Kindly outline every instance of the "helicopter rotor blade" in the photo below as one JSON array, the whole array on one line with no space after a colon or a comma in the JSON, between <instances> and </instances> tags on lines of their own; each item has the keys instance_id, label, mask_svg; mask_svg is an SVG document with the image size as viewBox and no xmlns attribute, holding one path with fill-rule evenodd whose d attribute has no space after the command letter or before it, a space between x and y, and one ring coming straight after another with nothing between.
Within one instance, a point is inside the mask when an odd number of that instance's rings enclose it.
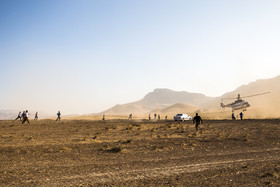
<instances>
[{"instance_id":1,"label":"helicopter rotor blade","mask_svg":"<svg viewBox=\"0 0 280 187\"><path fill-rule=\"evenodd\" d=\"M245 98L257 96L267 94L271 92L263 92L265 93L256 94L243 97L240 98Z\"/></svg>"},{"instance_id":2,"label":"helicopter rotor blade","mask_svg":"<svg viewBox=\"0 0 280 187\"><path fill-rule=\"evenodd\" d=\"M222 100L232 99L236 99L236 97L234 98L222 98Z\"/></svg>"},{"instance_id":3,"label":"helicopter rotor blade","mask_svg":"<svg viewBox=\"0 0 280 187\"><path fill-rule=\"evenodd\" d=\"M256 94L242 97L239 98L245 98L257 96L267 94L272 92L263 92L265 93ZM236 99L239 97L234 97L236 98L220 98L223 100L232 99Z\"/></svg>"}]
</instances>

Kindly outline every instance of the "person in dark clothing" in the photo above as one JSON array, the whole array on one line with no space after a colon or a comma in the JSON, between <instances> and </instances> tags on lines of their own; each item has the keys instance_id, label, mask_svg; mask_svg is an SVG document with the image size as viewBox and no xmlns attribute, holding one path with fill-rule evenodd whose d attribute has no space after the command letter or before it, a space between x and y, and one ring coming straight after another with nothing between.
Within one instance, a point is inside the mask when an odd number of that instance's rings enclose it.
<instances>
[{"instance_id":1,"label":"person in dark clothing","mask_svg":"<svg viewBox=\"0 0 280 187\"><path fill-rule=\"evenodd\" d=\"M17 118L14 120L21 119L19 120L23 119L21 117L21 112L19 112Z\"/></svg>"},{"instance_id":2,"label":"person in dark clothing","mask_svg":"<svg viewBox=\"0 0 280 187\"><path fill-rule=\"evenodd\" d=\"M198 126L201 124L199 123L203 124L202 118L197 114L199 113L196 113L196 115L193 119L193 124L196 123L195 127L196 129L197 130L198 130Z\"/></svg>"},{"instance_id":3,"label":"person in dark clothing","mask_svg":"<svg viewBox=\"0 0 280 187\"><path fill-rule=\"evenodd\" d=\"M38 120L38 111L37 113L36 111L34 120Z\"/></svg>"},{"instance_id":4,"label":"person in dark clothing","mask_svg":"<svg viewBox=\"0 0 280 187\"><path fill-rule=\"evenodd\" d=\"M232 120L235 120L236 119L234 113L232 113Z\"/></svg>"},{"instance_id":5,"label":"person in dark clothing","mask_svg":"<svg viewBox=\"0 0 280 187\"><path fill-rule=\"evenodd\" d=\"M21 114L20 124L22 122L25 116L26 112L27 111L23 111Z\"/></svg>"},{"instance_id":6,"label":"person in dark clothing","mask_svg":"<svg viewBox=\"0 0 280 187\"><path fill-rule=\"evenodd\" d=\"M240 119L243 120L243 113L241 111L240 113L239 116L240 114Z\"/></svg>"},{"instance_id":7,"label":"person in dark clothing","mask_svg":"<svg viewBox=\"0 0 280 187\"><path fill-rule=\"evenodd\" d=\"M58 111L57 116L58 116L56 120L56 121L60 121L61 117L60 118L61 114L60 111Z\"/></svg>"}]
</instances>

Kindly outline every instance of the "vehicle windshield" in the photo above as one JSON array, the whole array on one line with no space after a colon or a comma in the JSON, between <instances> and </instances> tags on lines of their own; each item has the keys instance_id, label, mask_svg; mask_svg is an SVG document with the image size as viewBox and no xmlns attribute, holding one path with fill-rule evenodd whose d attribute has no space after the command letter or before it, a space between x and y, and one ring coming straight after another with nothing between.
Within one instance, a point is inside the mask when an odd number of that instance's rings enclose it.
<instances>
[{"instance_id":1,"label":"vehicle windshield","mask_svg":"<svg viewBox=\"0 0 280 187\"><path fill-rule=\"evenodd\" d=\"M182 114L177 114L177 116L182 116Z\"/></svg>"}]
</instances>

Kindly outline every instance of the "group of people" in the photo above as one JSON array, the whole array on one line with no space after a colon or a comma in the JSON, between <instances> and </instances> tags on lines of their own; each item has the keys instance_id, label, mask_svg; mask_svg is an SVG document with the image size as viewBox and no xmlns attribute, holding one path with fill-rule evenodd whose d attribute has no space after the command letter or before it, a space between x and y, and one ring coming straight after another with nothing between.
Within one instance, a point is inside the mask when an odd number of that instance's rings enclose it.
<instances>
[{"instance_id":1,"label":"group of people","mask_svg":"<svg viewBox=\"0 0 280 187\"><path fill-rule=\"evenodd\" d=\"M241 120L243 120L243 115L244 115L241 111L239 115ZM236 120L234 113L232 113L232 120ZM237 117L238 119L238 114Z\"/></svg>"},{"instance_id":2,"label":"group of people","mask_svg":"<svg viewBox=\"0 0 280 187\"><path fill-rule=\"evenodd\" d=\"M161 118L160 114L156 114L155 112L154 117L154 119L156 119L160 120ZM148 119L151 120L151 114L149 114ZM166 121L168 117L168 116L166 114L165 119Z\"/></svg>"},{"instance_id":3,"label":"group of people","mask_svg":"<svg viewBox=\"0 0 280 187\"><path fill-rule=\"evenodd\" d=\"M29 120L29 115L28 110L26 110L22 112L21 111L19 112L17 117L14 119L17 120L19 119L21 124L23 124L27 121L29 123L30 123ZM60 121L61 117L61 115L60 111L58 111L57 116L57 117L56 121ZM34 120L38 120L38 112L36 112L35 115Z\"/></svg>"},{"instance_id":4,"label":"group of people","mask_svg":"<svg viewBox=\"0 0 280 187\"><path fill-rule=\"evenodd\" d=\"M26 111L20 112L18 114L17 118L14 120L20 119L21 124L23 124L27 121L29 124L29 114L27 109ZM197 112L196 115L193 119L193 124L195 124L195 127L197 131L198 129L200 124L203 124L203 121L201 117L200 117ZM61 119L61 112L59 111L58 110L57 117L56 121L60 121ZM155 120L158 115L158 120L160 120L160 114L157 115L155 112L154 117ZM37 113L36 111L34 120L38 120L38 111ZM243 120L243 114L242 111L239 115L241 120ZM128 120L132 120L132 114L133 113L129 114ZM233 112L232 114L232 119L234 120L236 119ZM105 120L105 116L104 114L102 120ZM149 120L151 120L151 117L149 113ZM167 116L165 116L165 120L167 120Z\"/></svg>"},{"instance_id":5,"label":"group of people","mask_svg":"<svg viewBox=\"0 0 280 187\"><path fill-rule=\"evenodd\" d=\"M14 120L20 119L20 123L23 124L27 121L29 123L30 123L29 120L29 115L28 110L25 111L21 112L23 113L19 112L17 118ZM37 120L38 118L38 112L36 112L34 120Z\"/></svg>"},{"instance_id":6,"label":"group of people","mask_svg":"<svg viewBox=\"0 0 280 187\"><path fill-rule=\"evenodd\" d=\"M199 129L199 125L202 124L203 124L203 120L202 119L198 114L197 112L196 115L193 119L193 124L195 124L196 131L197 130ZM160 120L160 114L157 115L155 112L154 117L155 120L158 115L158 120ZM132 120L132 114L129 114L128 120ZM102 120L105 120L105 116L104 114ZM151 120L151 117L149 113L149 120ZM167 120L167 116L165 116L165 120Z\"/></svg>"}]
</instances>

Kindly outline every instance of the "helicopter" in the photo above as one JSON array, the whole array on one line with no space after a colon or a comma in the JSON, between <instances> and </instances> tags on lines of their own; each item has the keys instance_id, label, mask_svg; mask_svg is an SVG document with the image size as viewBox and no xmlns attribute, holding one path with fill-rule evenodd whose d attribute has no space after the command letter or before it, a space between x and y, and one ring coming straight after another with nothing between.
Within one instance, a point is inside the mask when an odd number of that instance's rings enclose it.
<instances>
[{"instance_id":1,"label":"helicopter","mask_svg":"<svg viewBox=\"0 0 280 187\"><path fill-rule=\"evenodd\" d=\"M237 110L243 109L243 111L246 111L246 108L250 107L251 105L249 102L242 99L240 98L245 98L257 96L267 94L271 92L266 92L262 93L253 95L245 96L246 97L241 97L239 93L237 97L238 98L222 98L222 100L221 107L225 108L226 107L231 107L232 109L232 111ZM223 102L223 99L237 99L233 102L225 105Z\"/></svg>"}]
</instances>

